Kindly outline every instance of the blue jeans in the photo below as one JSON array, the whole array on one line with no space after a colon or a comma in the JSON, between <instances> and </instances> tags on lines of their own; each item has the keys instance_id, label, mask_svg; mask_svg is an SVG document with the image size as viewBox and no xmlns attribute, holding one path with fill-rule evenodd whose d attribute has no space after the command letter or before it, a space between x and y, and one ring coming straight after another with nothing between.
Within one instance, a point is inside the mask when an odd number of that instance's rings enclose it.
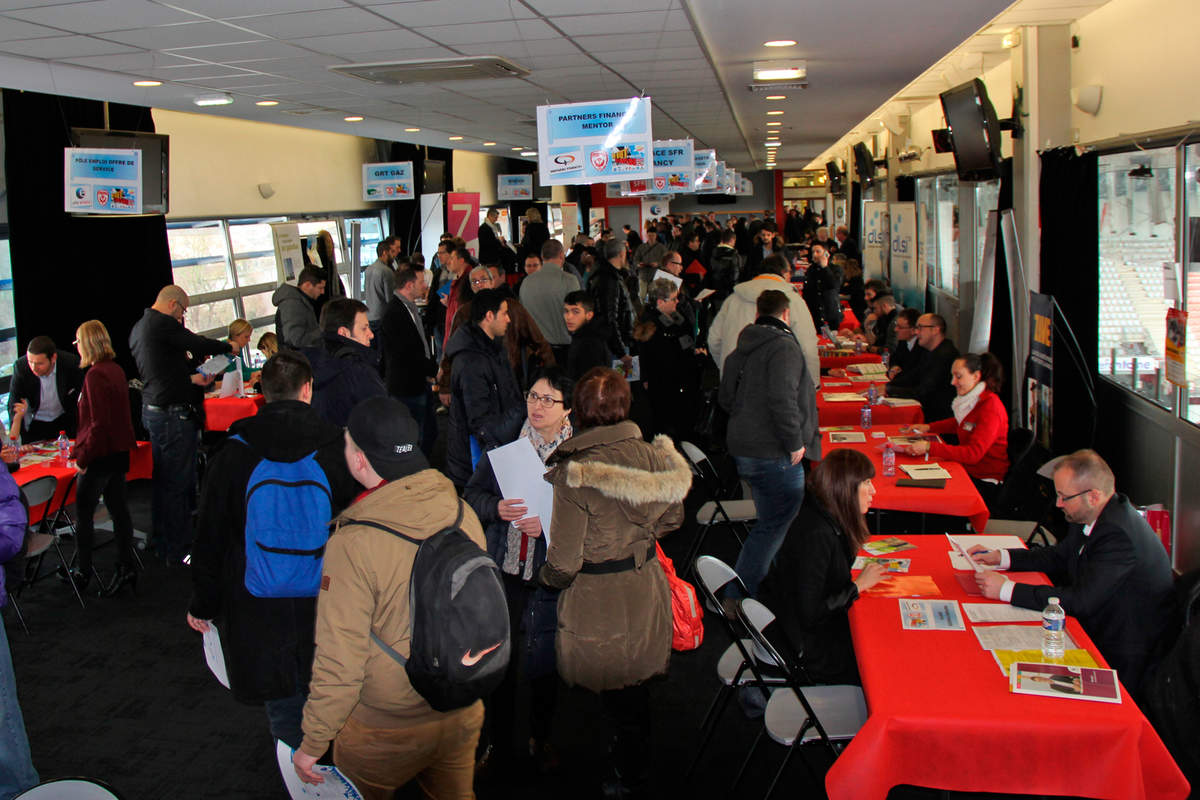
<instances>
[{"instance_id":1,"label":"blue jeans","mask_svg":"<svg viewBox=\"0 0 1200 800\"><path fill-rule=\"evenodd\" d=\"M437 433L437 426L435 412L436 406L431 389L427 389L423 394L411 396L403 396L398 398L409 410L420 431L419 446L426 458L430 458Z\"/></svg>"},{"instance_id":2,"label":"blue jeans","mask_svg":"<svg viewBox=\"0 0 1200 800\"><path fill-rule=\"evenodd\" d=\"M750 484L758 517L745 542L734 568L751 596L755 596L760 582L766 575L774 558L803 502L805 482L803 464L792 465L787 457L768 459L734 456L739 476Z\"/></svg>"},{"instance_id":3,"label":"blue jeans","mask_svg":"<svg viewBox=\"0 0 1200 800\"><path fill-rule=\"evenodd\" d=\"M304 691L289 697L264 701L270 731L273 737L282 741L293 749L298 749L303 738L301 725L304 705L307 699L307 685Z\"/></svg>"},{"instance_id":4,"label":"blue jeans","mask_svg":"<svg viewBox=\"0 0 1200 800\"><path fill-rule=\"evenodd\" d=\"M4 623L0 620L0 800L8 800L17 794L34 786L40 781L33 765L23 719L16 692L15 677Z\"/></svg>"},{"instance_id":5,"label":"blue jeans","mask_svg":"<svg viewBox=\"0 0 1200 800\"><path fill-rule=\"evenodd\" d=\"M169 409L153 409L148 406L143 406L143 419L150 436L152 446L153 464L152 542L159 555L175 562L188 553L193 539L192 516L196 500L196 466L200 429L199 420L189 407L172 405Z\"/></svg>"}]
</instances>

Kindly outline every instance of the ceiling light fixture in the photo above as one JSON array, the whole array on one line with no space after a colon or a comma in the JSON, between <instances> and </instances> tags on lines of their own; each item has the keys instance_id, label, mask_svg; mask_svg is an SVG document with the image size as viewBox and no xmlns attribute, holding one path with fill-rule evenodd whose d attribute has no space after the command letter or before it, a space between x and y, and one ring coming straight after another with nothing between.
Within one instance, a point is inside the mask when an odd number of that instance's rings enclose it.
<instances>
[{"instance_id":1,"label":"ceiling light fixture","mask_svg":"<svg viewBox=\"0 0 1200 800\"><path fill-rule=\"evenodd\" d=\"M520 155L528 157L535 156L537 155L537 151L529 150L524 150L526 151L521 151Z\"/></svg>"},{"instance_id":2,"label":"ceiling light fixture","mask_svg":"<svg viewBox=\"0 0 1200 800\"><path fill-rule=\"evenodd\" d=\"M517 147L511 147L510 149L513 151L519 151L524 150L524 148L519 146L515 146Z\"/></svg>"},{"instance_id":3,"label":"ceiling light fixture","mask_svg":"<svg viewBox=\"0 0 1200 800\"><path fill-rule=\"evenodd\" d=\"M785 111L779 110L770 110L765 113L769 116L774 116L783 115Z\"/></svg>"},{"instance_id":4,"label":"ceiling light fixture","mask_svg":"<svg viewBox=\"0 0 1200 800\"><path fill-rule=\"evenodd\" d=\"M787 95L780 95L769 95L764 98L765 100L772 101L783 100L787 99Z\"/></svg>"},{"instance_id":5,"label":"ceiling light fixture","mask_svg":"<svg viewBox=\"0 0 1200 800\"><path fill-rule=\"evenodd\" d=\"M753 80L758 81L803 80L807 75L807 69L805 60L790 60L786 61L773 61L753 62Z\"/></svg>"},{"instance_id":6,"label":"ceiling light fixture","mask_svg":"<svg viewBox=\"0 0 1200 800\"><path fill-rule=\"evenodd\" d=\"M769 47L785 47L794 46L798 43L794 40L773 40L764 42L764 46Z\"/></svg>"},{"instance_id":7,"label":"ceiling light fixture","mask_svg":"<svg viewBox=\"0 0 1200 800\"><path fill-rule=\"evenodd\" d=\"M140 87L157 87L162 85L162 81L152 80L137 80L133 82L133 86Z\"/></svg>"},{"instance_id":8,"label":"ceiling light fixture","mask_svg":"<svg viewBox=\"0 0 1200 800\"><path fill-rule=\"evenodd\" d=\"M262 107L271 107L279 105L279 101L271 100L259 100L261 101L256 101L255 105Z\"/></svg>"},{"instance_id":9,"label":"ceiling light fixture","mask_svg":"<svg viewBox=\"0 0 1200 800\"><path fill-rule=\"evenodd\" d=\"M777 141L769 141L765 143L765 147L772 148L781 146L781 142Z\"/></svg>"},{"instance_id":10,"label":"ceiling light fixture","mask_svg":"<svg viewBox=\"0 0 1200 800\"><path fill-rule=\"evenodd\" d=\"M364 120L364 117L356 115L350 115L344 117L344 121L349 122L360 122Z\"/></svg>"},{"instance_id":11,"label":"ceiling light fixture","mask_svg":"<svg viewBox=\"0 0 1200 800\"><path fill-rule=\"evenodd\" d=\"M447 138L451 141L461 141L465 138L462 136L450 136Z\"/></svg>"},{"instance_id":12,"label":"ceiling light fixture","mask_svg":"<svg viewBox=\"0 0 1200 800\"><path fill-rule=\"evenodd\" d=\"M482 143L484 147L491 147L496 145L496 142L484 142Z\"/></svg>"},{"instance_id":13,"label":"ceiling light fixture","mask_svg":"<svg viewBox=\"0 0 1200 800\"><path fill-rule=\"evenodd\" d=\"M203 107L228 105L234 102L233 97L228 94L214 94L210 95L201 95L193 98L193 103L198 106Z\"/></svg>"},{"instance_id":14,"label":"ceiling light fixture","mask_svg":"<svg viewBox=\"0 0 1200 800\"><path fill-rule=\"evenodd\" d=\"M782 125L782 123L777 121L773 121L765 123L769 127L777 127Z\"/></svg>"},{"instance_id":15,"label":"ceiling light fixture","mask_svg":"<svg viewBox=\"0 0 1200 800\"><path fill-rule=\"evenodd\" d=\"M418 132L422 129L415 127L409 127L404 129L405 132Z\"/></svg>"},{"instance_id":16,"label":"ceiling light fixture","mask_svg":"<svg viewBox=\"0 0 1200 800\"><path fill-rule=\"evenodd\" d=\"M1001 43L1003 48L1010 49L1019 46L1021 42L1021 37L1019 31L1014 30L1004 35Z\"/></svg>"}]
</instances>

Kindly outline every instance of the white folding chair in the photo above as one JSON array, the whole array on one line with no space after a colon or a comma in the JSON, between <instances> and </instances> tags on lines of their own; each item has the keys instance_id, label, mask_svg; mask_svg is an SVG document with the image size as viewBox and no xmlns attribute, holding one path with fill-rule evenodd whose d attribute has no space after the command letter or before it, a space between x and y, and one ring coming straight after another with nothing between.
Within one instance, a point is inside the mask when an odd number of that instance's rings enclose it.
<instances>
[{"instance_id":1,"label":"white folding chair","mask_svg":"<svg viewBox=\"0 0 1200 800\"><path fill-rule=\"evenodd\" d=\"M734 792L764 732L788 750L768 788L764 800L771 796L792 754L803 744L821 741L835 759L840 752L839 746L852 739L866 721L867 711L861 687L845 685L803 685L800 675L793 666L799 659L787 659L766 633L775 620L775 615L761 603L753 599L744 599L740 605L740 614L757 646L771 655L785 675L787 686L773 691L767 706L763 728L738 772L733 787ZM801 756L813 779L820 782L808 761Z\"/></svg>"},{"instance_id":2,"label":"white folding chair","mask_svg":"<svg viewBox=\"0 0 1200 800\"><path fill-rule=\"evenodd\" d=\"M697 511L695 521L698 528L694 539L684 560L685 570L690 571L701 552L704 540L713 524L727 524L741 545L749 531L748 525L758 518L754 499L734 499L722 498L722 488L719 474L709 458L699 447L690 442L682 441L680 446L695 476L700 479L707 491L708 499Z\"/></svg>"},{"instance_id":3,"label":"white folding chair","mask_svg":"<svg viewBox=\"0 0 1200 800\"><path fill-rule=\"evenodd\" d=\"M124 800L123 796L112 787L97 779L79 778L65 778L46 781L15 796L14 800Z\"/></svg>"},{"instance_id":4,"label":"white folding chair","mask_svg":"<svg viewBox=\"0 0 1200 800\"><path fill-rule=\"evenodd\" d=\"M28 509L32 509L42 505L46 507L42 520L35 526L30 526L31 533L26 555L27 561L24 584L31 584L39 580L42 563L47 552L53 547L65 572L69 574L70 564L62 549L59 533L54 524L57 518L56 511L49 506L57 489L58 482L54 475L45 475L20 487ZM82 608L86 606L74 581L67 580Z\"/></svg>"}]
</instances>

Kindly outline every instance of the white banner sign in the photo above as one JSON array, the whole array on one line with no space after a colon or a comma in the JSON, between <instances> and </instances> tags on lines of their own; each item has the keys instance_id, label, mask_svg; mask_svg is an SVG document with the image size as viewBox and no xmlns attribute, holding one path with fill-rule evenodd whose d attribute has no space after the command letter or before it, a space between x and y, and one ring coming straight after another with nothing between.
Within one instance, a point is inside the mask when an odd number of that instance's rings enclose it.
<instances>
[{"instance_id":1,"label":"white banner sign","mask_svg":"<svg viewBox=\"0 0 1200 800\"><path fill-rule=\"evenodd\" d=\"M925 281L916 250L916 208L913 202L890 203L889 211L890 233L890 257L892 286L897 302L902 306L923 309L925 304Z\"/></svg>"},{"instance_id":2,"label":"white banner sign","mask_svg":"<svg viewBox=\"0 0 1200 800\"><path fill-rule=\"evenodd\" d=\"M887 278L890 249L890 233L888 205L885 201L864 201L864 239L862 249L863 262L862 267L866 279L879 278Z\"/></svg>"},{"instance_id":3,"label":"white banner sign","mask_svg":"<svg viewBox=\"0 0 1200 800\"><path fill-rule=\"evenodd\" d=\"M695 173L693 181L693 187L695 192L711 191L717 188L717 160L715 148L694 151L694 165Z\"/></svg>"},{"instance_id":4,"label":"white banner sign","mask_svg":"<svg viewBox=\"0 0 1200 800\"><path fill-rule=\"evenodd\" d=\"M497 201L526 200L531 200L533 196L533 174L509 174L497 176Z\"/></svg>"},{"instance_id":5,"label":"white banner sign","mask_svg":"<svg viewBox=\"0 0 1200 800\"><path fill-rule=\"evenodd\" d=\"M651 107L651 98L636 98L622 100L543 106L537 108L540 181L542 185L571 185L653 178Z\"/></svg>"},{"instance_id":6,"label":"white banner sign","mask_svg":"<svg viewBox=\"0 0 1200 800\"><path fill-rule=\"evenodd\" d=\"M689 139L655 141L653 150L654 166L654 184L653 188L656 193L680 193L693 191L693 178L695 173L693 140Z\"/></svg>"},{"instance_id":7,"label":"white banner sign","mask_svg":"<svg viewBox=\"0 0 1200 800\"><path fill-rule=\"evenodd\" d=\"M135 149L71 148L64 148L64 209L67 213L124 215L142 213L142 172L141 151Z\"/></svg>"}]
</instances>

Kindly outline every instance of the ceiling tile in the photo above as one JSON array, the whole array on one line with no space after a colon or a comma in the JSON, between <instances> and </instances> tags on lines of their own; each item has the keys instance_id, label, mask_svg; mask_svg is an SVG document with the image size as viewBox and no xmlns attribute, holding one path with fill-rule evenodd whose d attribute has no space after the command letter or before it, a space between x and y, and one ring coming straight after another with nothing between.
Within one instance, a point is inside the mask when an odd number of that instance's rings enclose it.
<instances>
[{"instance_id":1,"label":"ceiling tile","mask_svg":"<svg viewBox=\"0 0 1200 800\"><path fill-rule=\"evenodd\" d=\"M685 47L690 46L694 49L697 44L695 36L691 31L669 31L661 33L637 33L621 35L581 35L573 37L576 43L587 51L605 59L606 53L653 49L660 47Z\"/></svg>"},{"instance_id":2,"label":"ceiling tile","mask_svg":"<svg viewBox=\"0 0 1200 800\"><path fill-rule=\"evenodd\" d=\"M342 0L255 0L251 5L244 0L168 0L172 6L183 8L216 19L231 19L278 12L294 12L334 8L346 8L347 4Z\"/></svg>"},{"instance_id":3,"label":"ceiling tile","mask_svg":"<svg viewBox=\"0 0 1200 800\"><path fill-rule=\"evenodd\" d=\"M73 57L63 59L68 63L105 70L124 72L134 72L150 69L160 69L166 67L194 66L198 63L193 60L154 52L137 51L121 54Z\"/></svg>"},{"instance_id":4,"label":"ceiling tile","mask_svg":"<svg viewBox=\"0 0 1200 800\"><path fill-rule=\"evenodd\" d=\"M524 40L551 39L561 36L545 23L539 20L520 20L515 22L509 21L504 22L472 23L426 27L417 29L422 33L439 42L449 45L467 44L500 40Z\"/></svg>"},{"instance_id":5,"label":"ceiling tile","mask_svg":"<svg viewBox=\"0 0 1200 800\"><path fill-rule=\"evenodd\" d=\"M59 36L63 35L63 31L35 24L18 19L5 17L0 17L0 41L11 41L44 37Z\"/></svg>"},{"instance_id":6,"label":"ceiling tile","mask_svg":"<svg viewBox=\"0 0 1200 800\"><path fill-rule=\"evenodd\" d=\"M613 14L592 14L573 16L553 17L552 22L567 34L573 36L582 35L625 34L670 31L691 31L686 15L681 11L662 11Z\"/></svg>"},{"instance_id":7,"label":"ceiling tile","mask_svg":"<svg viewBox=\"0 0 1200 800\"><path fill-rule=\"evenodd\" d=\"M603 5L603 11L609 13L656 11L663 11L678 5L670 0L606 0ZM583 10L579 0L530 0L530 4L540 13L546 16L555 16L579 14Z\"/></svg>"},{"instance_id":8,"label":"ceiling tile","mask_svg":"<svg viewBox=\"0 0 1200 800\"><path fill-rule=\"evenodd\" d=\"M236 24L271 37L286 39L310 36L315 30L327 35L385 30L393 28L391 23L373 14L355 8L345 8L294 13L278 14L239 19Z\"/></svg>"},{"instance_id":9,"label":"ceiling tile","mask_svg":"<svg viewBox=\"0 0 1200 800\"><path fill-rule=\"evenodd\" d=\"M204 64L175 67L154 67L140 69L140 73L152 78L170 81L186 81L254 74L235 67L212 64Z\"/></svg>"},{"instance_id":10,"label":"ceiling tile","mask_svg":"<svg viewBox=\"0 0 1200 800\"><path fill-rule=\"evenodd\" d=\"M0 51L43 59L58 59L73 56L102 55L127 52L136 48L87 36L61 36L0 43Z\"/></svg>"},{"instance_id":11,"label":"ceiling tile","mask_svg":"<svg viewBox=\"0 0 1200 800\"><path fill-rule=\"evenodd\" d=\"M308 37L291 40L291 43L311 50L338 55L353 55L371 52L377 53L386 52L394 53L389 59L402 60L408 58L401 52L407 48L424 48L437 43L431 42L428 38L403 30L378 30L369 32Z\"/></svg>"},{"instance_id":12,"label":"ceiling tile","mask_svg":"<svg viewBox=\"0 0 1200 800\"><path fill-rule=\"evenodd\" d=\"M114 41L147 49L165 50L183 47L247 42L261 39L258 35L217 22L199 22L150 28L132 29L105 33L104 38Z\"/></svg>"},{"instance_id":13,"label":"ceiling tile","mask_svg":"<svg viewBox=\"0 0 1200 800\"><path fill-rule=\"evenodd\" d=\"M469 9L464 7L462 0L424 0L420 2L390 3L370 6L370 10L409 27L422 27L472 22L492 22L531 18L535 15L521 4L503 0L471 0Z\"/></svg>"},{"instance_id":14,"label":"ceiling tile","mask_svg":"<svg viewBox=\"0 0 1200 800\"><path fill-rule=\"evenodd\" d=\"M261 40L252 42L228 44L194 46L165 50L166 53L220 63L233 62L248 62L269 59L298 58L306 55L306 51L283 42L268 40Z\"/></svg>"},{"instance_id":15,"label":"ceiling tile","mask_svg":"<svg viewBox=\"0 0 1200 800\"><path fill-rule=\"evenodd\" d=\"M78 33L98 33L129 28L129 22L135 20L138 25L144 27L194 21L197 16L144 0L93 0L89 2L78 2L60 5L43 5L39 7L9 11L8 15L30 22L39 23Z\"/></svg>"}]
</instances>

